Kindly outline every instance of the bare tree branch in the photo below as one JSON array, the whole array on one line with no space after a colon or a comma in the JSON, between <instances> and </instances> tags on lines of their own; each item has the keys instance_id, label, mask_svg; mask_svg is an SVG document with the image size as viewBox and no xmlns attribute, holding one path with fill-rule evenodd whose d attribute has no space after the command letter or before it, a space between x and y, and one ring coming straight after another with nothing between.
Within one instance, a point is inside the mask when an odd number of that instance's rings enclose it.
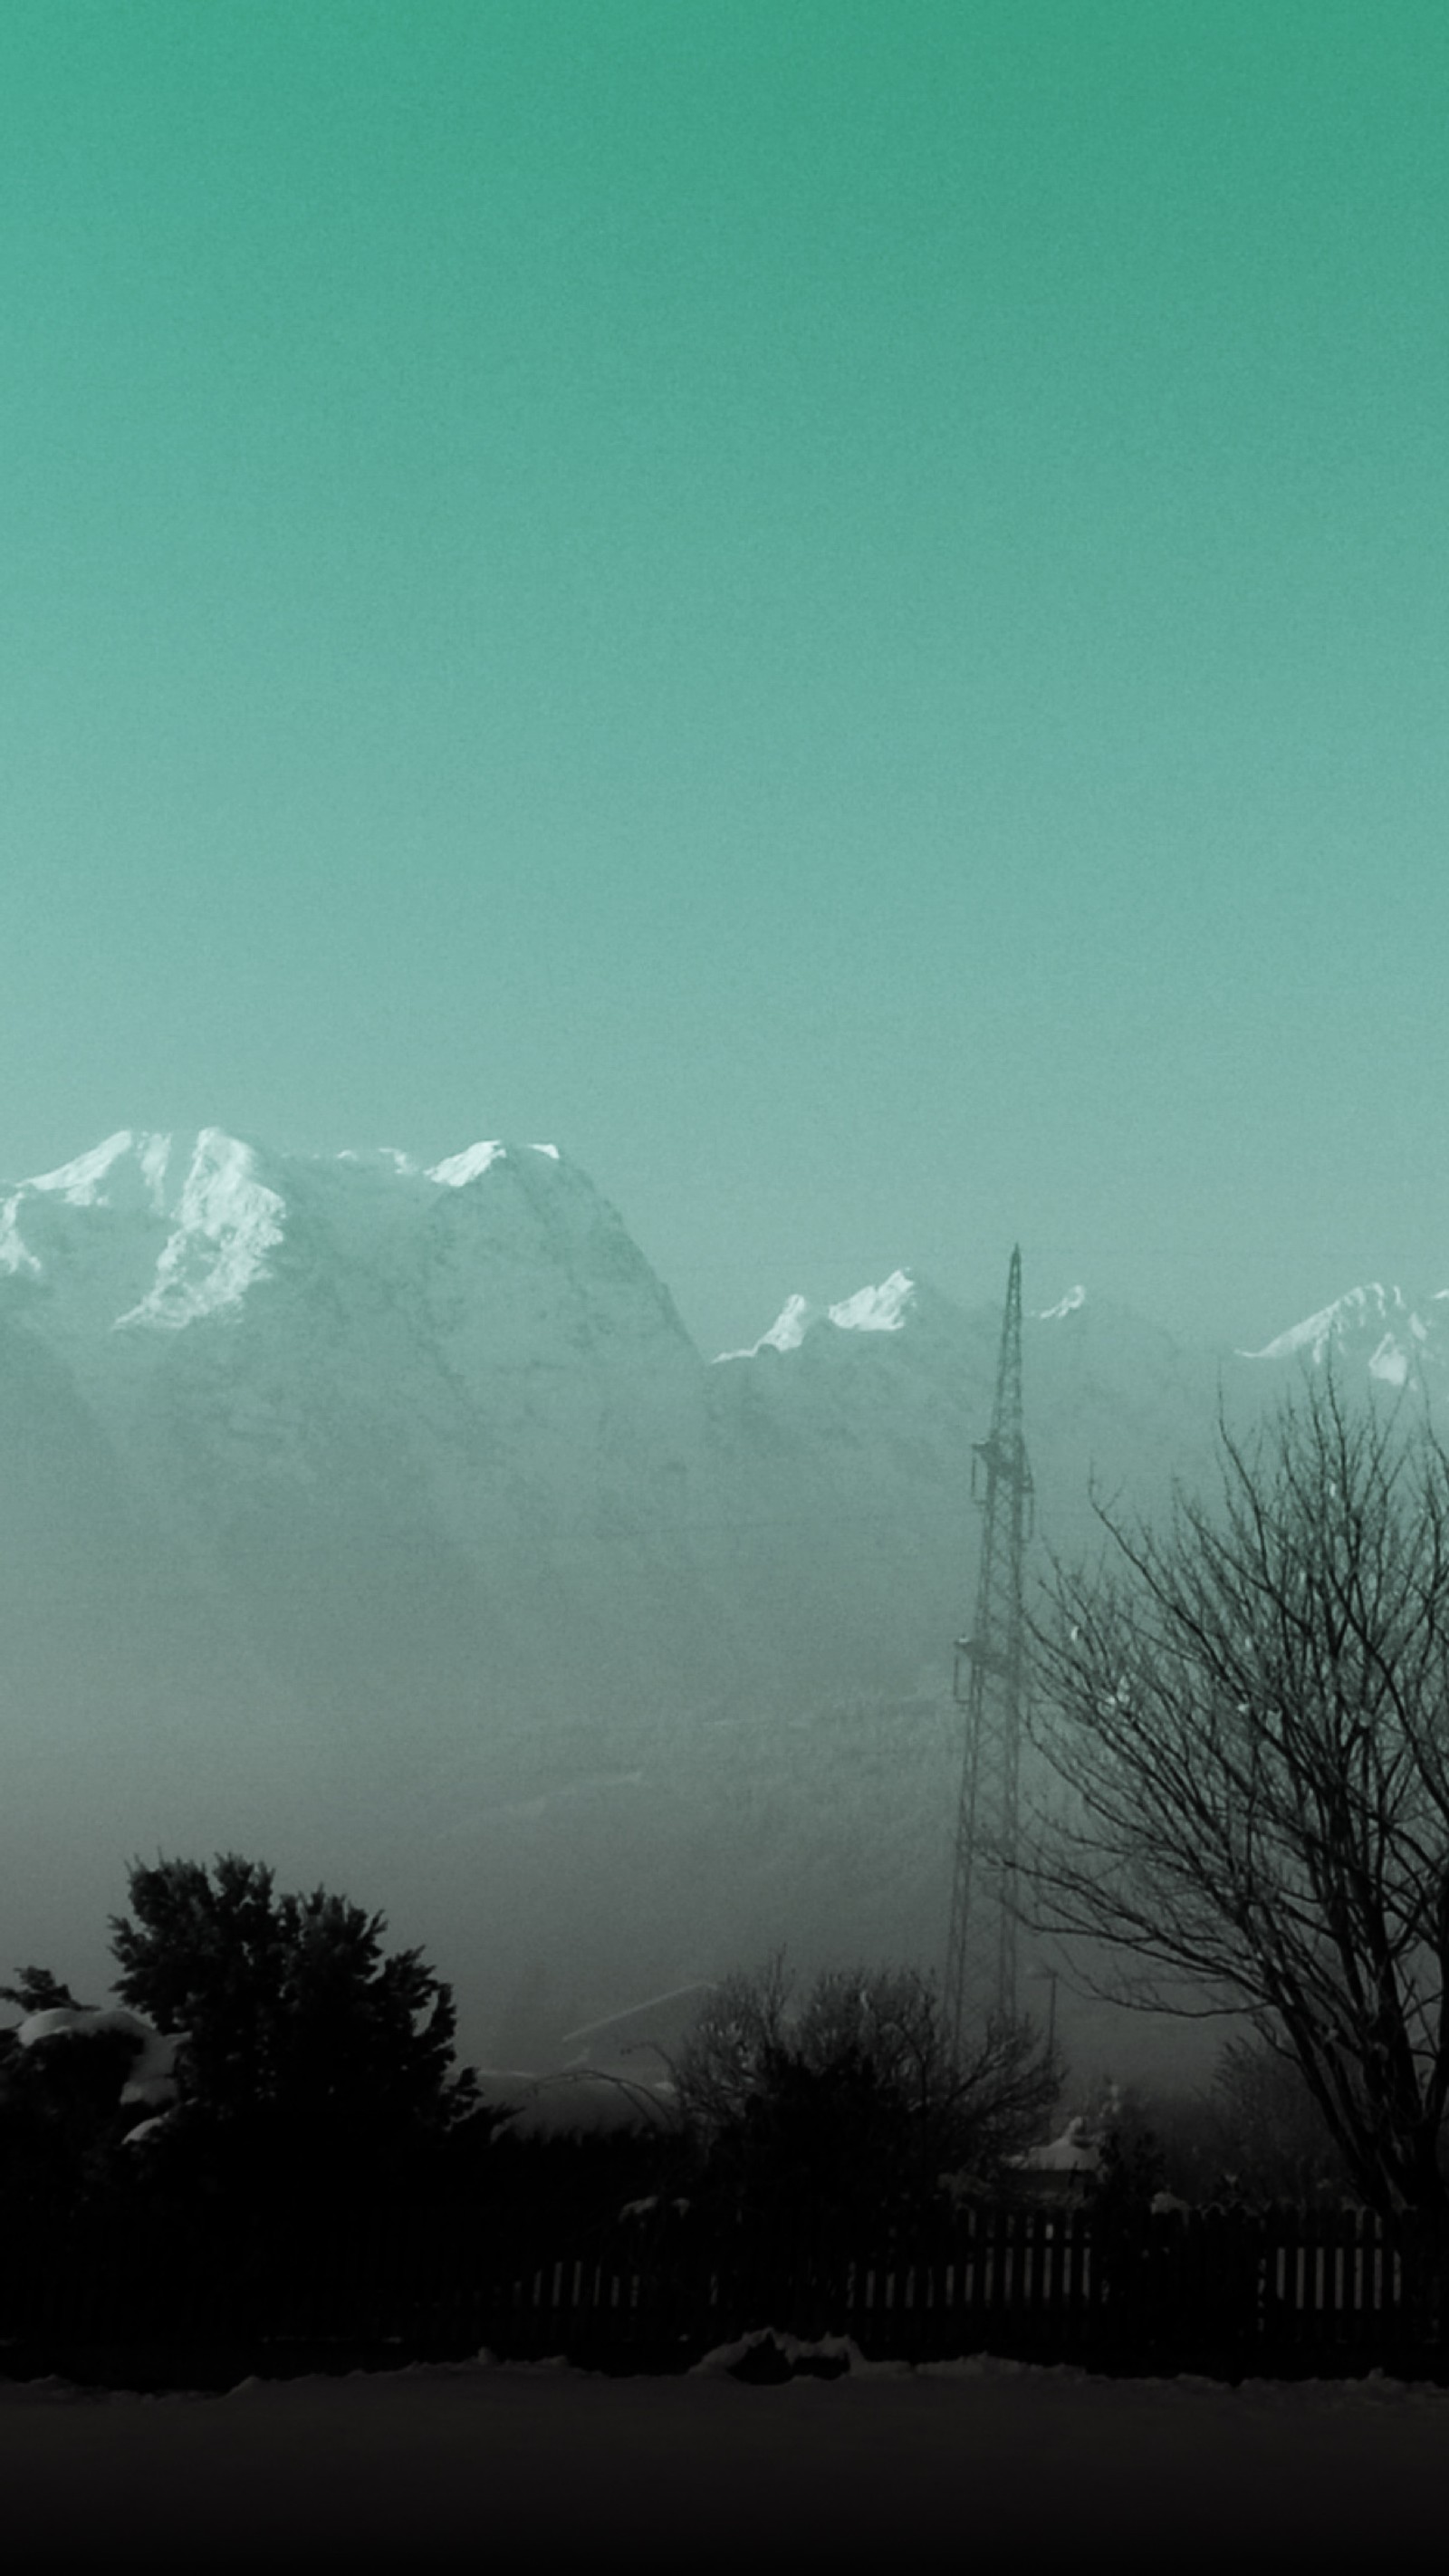
<instances>
[{"instance_id":1,"label":"bare tree branch","mask_svg":"<svg viewBox=\"0 0 1449 2576\"><path fill-rule=\"evenodd\" d=\"M1366 2198L1380 2207L1446 2208L1438 2151L1449 2079L1449 1460L1423 1415L1349 1403L1329 1372L1284 1406L1250 1447L1219 1423L1220 1492L1212 1502L1177 1491L1163 1535L1095 1504L1107 1551L1097 1568L1056 1568L1032 1630L1036 1688L1033 1730L1053 1788L1031 1827L1031 1878L1039 1927L1103 1944L1135 1964L1124 1999L1180 2011L1248 2010L1283 2037Z\"/></svg>"}]
</instances>

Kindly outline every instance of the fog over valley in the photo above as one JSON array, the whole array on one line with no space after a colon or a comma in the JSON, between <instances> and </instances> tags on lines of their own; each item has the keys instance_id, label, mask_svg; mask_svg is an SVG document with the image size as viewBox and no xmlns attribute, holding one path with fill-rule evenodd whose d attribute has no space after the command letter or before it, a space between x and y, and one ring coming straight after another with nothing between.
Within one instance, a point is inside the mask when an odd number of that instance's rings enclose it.
<instances>
[{"instance_id":1,"label":"fog over valley","mask_svg":"<svg viewBox=\"0 0 1449 2576\"><path fill-rule=\"evenodd\" d=\"M1001 1309L960 1309L907 1266L875 1282L762 1282L760 1339L724 1356L698 1351L622 1217L551 1143L480 1143L424 1168L400 1148L303 1157L207 1129L171 1135L120 1131L47 1175L7 1186L0 1204L0 1709L5 1733L7 1945L89 1989L107 1982L103 1936L130 1858L237 1849L272 1862L285 1885L329 1884L387 1913L394 1938L423 1945L457 1989L464 2054L489 2063L557 2063L571 2030L785 1946L804 1965L899 1959L937 1967L944 1943L963 1720L951 1697L952 1641L970 1623L980 1522L972 1497L973 1447L990 1425ZM1218 1404L1239 1424L1330 1349L1390 1398L1437 1384L1446 1302L1373 1285L1270 1337L1259 1357L1186 1344L1080 1285L1028 1280L1022 1378L1038 1520L1029 1569L1093 1545L1090 1485L1130 1513L1160 1510L1173 1480L1207 1474ZM1148 2040L1073 2001L1066 1983L1061 2026L1091 2060L1131 2061Z\"/></svg>"}]
</instances>

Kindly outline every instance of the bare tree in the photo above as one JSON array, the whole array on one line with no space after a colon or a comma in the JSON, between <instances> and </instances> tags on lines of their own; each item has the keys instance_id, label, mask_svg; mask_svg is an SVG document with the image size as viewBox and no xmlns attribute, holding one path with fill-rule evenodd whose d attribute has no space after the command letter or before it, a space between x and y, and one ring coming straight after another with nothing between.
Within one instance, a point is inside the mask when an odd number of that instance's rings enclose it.
<instances>
[{"instance_id":1,"label":"bare tree","mask_svg":"<svg viewBox=\"0 0 1449 2576\"><path fill-rule=\"evenodd\" d=\"M1210 2100L1218 2168L1217 2187L1238 2190L1244 2197L1310 2204L1347 2188L1349 2180L1341 2149L1328 2132L1320 2106L1308 2090L1298 2060L1259 2037L1239 2032L1225 2043L1214 2071Z\"/></svg>"},{"instance_id":2,"label":"bare tree","mask_svg":"<svg viewBox=\"0 0 1449 2576\"><path fill-rule=\"evenodd\" d=\"M716 1982L692 2024L681 2050L667 2060L682 2120L702 2141L710 2141L741 2116L758 2088L761 2070L772 2052L785 2048L791 2017L792 1981L782 1952L777 1951L756 1971L733 1971Z\"/></svg>"},{"instance_id":3,"label":"bare tree","mask_svg":"<svg viewBox=\"0 0 1449 2576\"><path fill-rule=\"evenodd\" d=\"M914 1969L845 1970L817 1976L797 2006L784 1960L778 1953L759 1971L727 1976L711 1995L671 2069L685 2130L743 2201L807 2202L817 2216L833 2206L860 2215L930 2205L947 2170L988 2181L1039 2134L1060 2090L1060 2068L1029 2023L994 2023L964 2052L951 2046L935 1985Z\"/></svg>"},{"instance_id":4,"label":"bare tree","mask_svg":"<svg viewBox=\"0 0 1449 2576\"><path fill-rule=\"evenodd\" d=\"M1098 1511L1110 1544L1100 1567L1056 1572L1034 1630L1037 1741L1055 1789L1042 1801L1031 1840L1037 1917L1042 1927L1108 1944L1135 1968L1113 1990L1130 2001L1182 2011L1248 2011L1262 2036L1291 2053L1365 2201L1379 2208L1447 2209L1439 2152L1449 2078L1449 1461L1422 1414L1349 1401L1329 1373L1284 1405L1250 1445L1220 1426L1221 1493L1213 1503L1178 1495L1164 1536Z\"/></svg>"}]
</instances>

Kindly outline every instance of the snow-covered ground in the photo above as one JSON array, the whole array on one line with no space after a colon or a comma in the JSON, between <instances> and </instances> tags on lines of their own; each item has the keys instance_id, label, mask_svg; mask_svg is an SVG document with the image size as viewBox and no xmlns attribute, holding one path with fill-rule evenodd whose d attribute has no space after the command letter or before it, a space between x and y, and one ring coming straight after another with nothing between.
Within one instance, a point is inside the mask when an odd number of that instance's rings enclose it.
<instances>
[{"instance_id":1,"label":"snow-covered ground","mask_svg":"<svg viewBox=\"0 0 1449 2576\"><path fill-rule=\"evenodd\" d=\"M1443 2539L1449 2483L1449 2391L1382 2380L1300 2383L1114 2380L975 2358L919 2370L887 2365L757 2387L708 2366L678 2379L612 2379L553 2365L501 2365L480 2362L347 2378L245 2383L224 2397L100 2395L50 2382L0 2383L0 2524L17 2567L71 2566L82 2544L103 2564L219 2569L300 2564L314 2549L342 2568L495 2564L503 2547L539 2562L566 2545L584 2566L901 2568L944 2546L952 2567L1055 2563L1086 2569L1217 2567L1229 2549L1250 2565L1388 2566L1409 2542Z\"/></svg>"}]
</instances>

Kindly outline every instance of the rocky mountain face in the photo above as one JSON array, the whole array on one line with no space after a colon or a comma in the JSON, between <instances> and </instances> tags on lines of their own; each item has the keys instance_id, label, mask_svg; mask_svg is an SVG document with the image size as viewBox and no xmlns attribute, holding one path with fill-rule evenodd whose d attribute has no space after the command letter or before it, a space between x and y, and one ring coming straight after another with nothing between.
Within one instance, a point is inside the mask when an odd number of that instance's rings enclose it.
<instances>
[{"instance_id":1,"label":"rocky mountain face","mask_svg":"<svg viewBox=\"0 0 1449 2576\"><path fill-rule=\"evenodd\" d=\"M129 1854L245 1847L297 1882L346 1884L431 1948L482 2022L545 1968L565 2017L610 2009L630 1982L677 1982L779 1939L822 1954L930 1955L945 1894L958 1741L948 1693L952 1638L969 1620L976 1542L971 1449L989 1425L1000 1316L963 1312L906 1272L820 1308L796 1296L751 1349L706 1359L615 1211L551 1146L485 1143L424 1170L397 1150L323 1158L278 1154L206 1129L190 1140L127 1132L0 1197L0 1710L6 1781L7 1950L77 1964L77 1925L116 1904ZM1292 1358L1336 1347L1384 1381L1429 1361L1445 1304L1420 1309L1362 1290L1259 1355L1221 1362L1077 1291L1027 1319L1023 1372L1042 1544L1069 1553L1092 1536L1088 1487L1145 1510L1206 1455L1220 1382L1248 1406Z\"/></svg>"},{"instance_id":2,"label":"rocky mountain face","mask_svg":"<svg viewBox=\"0 0 1449 2576\"><path fill-rule=\"evenodd\" d=\"M1413 1301L1398 1287L1375 1282L1356 1287L1277 1336L1259 1351L1241 1356L1270 1363L1297 1359L1319 1367L1330 1361L1351 1378L1365 1375L1379 1386L1390 1389L1417 1388L1433 1397L1445 1391L1449 1361L1449 1289Z\"/></svg>"}]
</instances>

